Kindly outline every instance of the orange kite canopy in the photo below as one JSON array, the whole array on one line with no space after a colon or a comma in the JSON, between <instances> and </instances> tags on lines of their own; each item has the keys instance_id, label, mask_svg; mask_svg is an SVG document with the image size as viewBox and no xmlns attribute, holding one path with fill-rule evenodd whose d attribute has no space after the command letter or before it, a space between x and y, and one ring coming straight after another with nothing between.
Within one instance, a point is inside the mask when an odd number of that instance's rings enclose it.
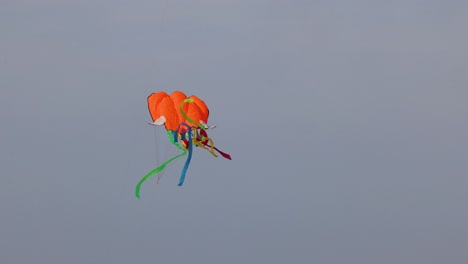
<instances>
[{"instance_id":1,"label":"orange kite canopy","mask_svg":"<svg viewBox=\"0 0 468 264\"><path fill-rule=\"evenodd\" d=\"M208 123L209 110L206 104L199 98L193 95L188 97L181 91L176 91L169 95L162 91L161 92L153 93L147 98L149 111L154 125L165 125L166 130L175 131L179 130L179 125L184 122L192 127L197 127L201 124L203 125ZM182 113L184 113L194 121L199 123L194 123L184 117ZM191 100L192 103L186 104L188 103L183 104L187 99Z\"/></svg>"}]
</instances>

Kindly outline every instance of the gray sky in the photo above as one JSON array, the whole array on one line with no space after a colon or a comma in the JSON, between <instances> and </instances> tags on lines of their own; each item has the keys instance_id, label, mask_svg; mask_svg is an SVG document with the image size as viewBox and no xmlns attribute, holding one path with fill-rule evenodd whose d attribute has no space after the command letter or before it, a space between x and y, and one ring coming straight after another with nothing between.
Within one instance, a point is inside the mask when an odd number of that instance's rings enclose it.
<instances>
[{"instance_id":1,"label":"gray sky","mask_svg":"<svg viewBox=\"0 0 468 264\"><path fill-rule=\"evenodd\" d=\"M244 1L63 1L1 0L0 5L0 214L0 263L76 264L91 263L328 263L371 264L416 263L468 263L468 1ZM147 111L146 96L161 89L170 92L179 89L202 98L210 108L210 123L219 127L209 133L219 148L231 154L234 160L216 159L204 151L196 150L183 187L176 186L184 162L169 167L157 188L155 178L143 185L141 201L134 197L134 185L156 165L156 129L146 124L151 121Z\"/></svg>"}]
</instances>

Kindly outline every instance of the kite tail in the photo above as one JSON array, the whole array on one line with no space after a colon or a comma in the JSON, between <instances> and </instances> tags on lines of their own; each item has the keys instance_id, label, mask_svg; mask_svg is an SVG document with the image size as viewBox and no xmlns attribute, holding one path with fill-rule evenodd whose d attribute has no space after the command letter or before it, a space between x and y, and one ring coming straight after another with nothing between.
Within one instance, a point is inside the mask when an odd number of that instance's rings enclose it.
<instances>
[{"instance_id":1,"label":"kite tail","mask_svg":"<svg viewBox=\"0 0 468 264\"><path fill-rule=\"evenodd\" d=\"M232 160L230 155L224 152L213 146L213 148L225 158L231 160Z\"/></svg>"},{"instance_id":2,"label":"kite tail","mask_svg":"<svg viewBox=\"0 0 468 264\"><path fill-rule=\"evenodd\" d=\"M186 173L188 169L188 167L191 161L193 147L192 136L192 127L185 123L181 123L181 125L185 126L187 129L186 133L185 133L181 136L181 140L185 139L185 135L189 136L188 137L188 143L187 147L188 151L188 156L183 168L178 185L178 186L182 186L185 180ZM180 105L179 110L180 108L180 112L185 119L194 124L197 124L200 128L204 129L205 128L187 116L183 109L183 105L186 103L191 103L195 102L191 99L185 99Z\"/></svg>"},{"instance_id":3,"label":"kite tail","mask_svg":"<svg viewBox=\"0 0 468 264\"><path fill-rule=\"evenodd\" d=\"M214 157L218 157L214 151L214 143L212 139L208 137L206 132L202 130L202 132L198 133L198 129L195 129L193 130L195 134L194 136L193 143L197 145L197 146L210 152ZM208 140L211 144L212 145L208 146L202 142L204 142Z\"/></svg>"},{"instance_id":4,"label":"kite tail","mask_svg":"<svg viewBox=\"0 0 468 264\"><path fill-rule=\"evenodd\" d=\"M208 141L209 140L201 142L205 145L205 146L210 147L210 148L215 150L221 155L225 158L231 160L232 160L230 155L222 151L215 147L213 142L212 140L210 141L211 145L208 145ZM215 157L217 157L216 154Z\"/></svg>"},{"instance_id":5,"label":"kite tail","mask_svg":"<svg viewBox=\"0 0 468 264\"><path fill-rule=\"evenodd\" d=\"M217 157L217 155L215 155L213 150L215 150L219 153L225 158L231 160L231 156L228 154L224 152L223 152L214 146L214 141L210 138L208 136L205 130L201 130L200 134L201 142L204 146L209 147L210 149L209 151L211 152L213 156ZM205 149L207 149L206 147ZM208 144L209 143L211 144Z\"/></svg>"},{"instance_id":6,"label":"kite tail","mask_svg":"<svg viewBox=\"0 0 468 264\"><path fill-rule=\"evenodd\" d=\"M178 186L182 186L183 185L188 167L191 161L193 147L192 138L192 128L188 125L186 123L182 123L180 124L188 128L187 133L185 133L181 136L181 140L183 140L185 139L185 135L187 135L188 139L188 143L187 147L188 151L188 156L183 168L178 185Z\"/></svg>"},{"instance_id":7,"label":"kite tail","mask_svg":"<svg viewBox=\"0 0 468 264\"><path fill-rule=\"evenodd\" d=\"M184 149L184 152L180 154L173 157L162 164L161 165L150 172L140 180L140 182L136 185L136 189L135 194L138 199L140 199L140 190L141 186L145 181L154 176L158 173L162 171L169 163L182 156L186 155L187 152Z\"/></svg>"}]
</instances>

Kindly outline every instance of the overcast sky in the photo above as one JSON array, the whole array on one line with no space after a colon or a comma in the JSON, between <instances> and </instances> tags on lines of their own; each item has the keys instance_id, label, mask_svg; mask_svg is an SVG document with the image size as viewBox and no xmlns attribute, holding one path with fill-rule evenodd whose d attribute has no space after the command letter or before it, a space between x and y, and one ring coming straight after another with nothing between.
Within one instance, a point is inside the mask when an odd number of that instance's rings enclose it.
<instances>
[{"instance_id":1,"label":"overcast sky","mask_svg":"<svg viewBox=\"0 0 468 264\"><path fill-rule=\"evenodd\" d=\"M468 1L403 0L395 1L289 1L225 0L128 1L0 0L0 260L1 264L166 263L216 264L259 263L391 264L468 263ZM148 125L147 95L162 90L169 92L180 90L200 97L210 106L210 123L218 127L209 133L219 148L232 155L233 161L212 157L208 152L196 149L184 186L177 186L183 161L169 167L156 189L156 178L143 184L140 201L134 195L135 184L156 165L157 150L166 142L164 131Z\"/></svg>"}]
</instances>

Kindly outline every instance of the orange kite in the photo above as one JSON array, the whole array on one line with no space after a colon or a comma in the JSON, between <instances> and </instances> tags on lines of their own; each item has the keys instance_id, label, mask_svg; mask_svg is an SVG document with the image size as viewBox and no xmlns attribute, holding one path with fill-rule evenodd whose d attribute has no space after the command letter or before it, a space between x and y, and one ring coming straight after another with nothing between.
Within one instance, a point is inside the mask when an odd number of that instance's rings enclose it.
<instances>
[{"instance_id":1,"label":"orange kite","mask_svg":"<svg viewBox=\"0 0 468 264\"><path fill-rule=\"evenodd\" d=\"M159 126L164 125L167 131L167 135L171 143L184 152L168 160L142 178L136 187L136 196L140 199L140 188L142 183L163 170L172 161L189 153L181 174L178 186L183 184L188 167L191 159L193 146L199 147L209 151L214 157L218 157L215 151L222 155L226 159L231 159L230 155L223 152L216 148L212 139L208 137L206 130L216 127L207 125L209 114L209 110L206 104L196 96L187 97L182 91L176 91L169 95L163 92L152 93L147 99L149 112L153 121L151 125Z\"/></svg>"}]
</instances>

